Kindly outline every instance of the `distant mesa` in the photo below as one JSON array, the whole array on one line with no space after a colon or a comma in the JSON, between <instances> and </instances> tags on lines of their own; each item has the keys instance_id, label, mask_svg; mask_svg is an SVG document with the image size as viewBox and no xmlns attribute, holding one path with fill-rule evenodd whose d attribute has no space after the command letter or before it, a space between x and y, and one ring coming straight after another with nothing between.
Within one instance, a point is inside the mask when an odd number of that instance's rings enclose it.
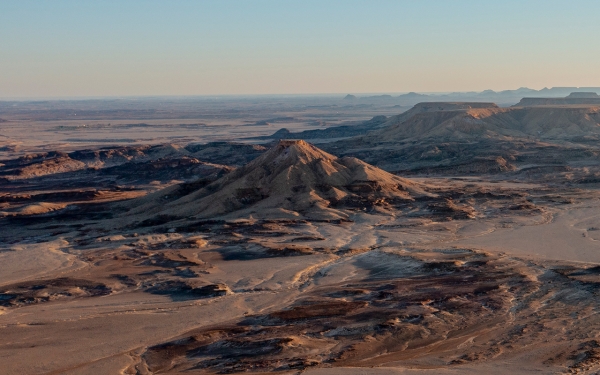
<instances>
[{"instance_id":1,"label":"distant mesa","mask_svg":"<svg viewBox=\"0 0 600 375\"><path fill-rule=\"evenodd\" d=\"M571 92L569 95L563 98L540 98L530 97L522 98L520 102L513 106L515 107L545 106L558 105L600 105L600 96L595 92Z\"/></svg>"},{"instance_id":2,"label":"distant mesa","mask_svg":"<svg viewBox=\"0 0 600 375\"><path fill-rule=\"evenodd\" d=\"M600 135L600 107L594 106L542 106L501 108L493 104L485 103L445 103L441 104L421 103L406 113L398 116L393 124L389 121L390 125L365 136L365 141L378 143L393 142L404 139L414 138L459 139L486 138L494 139L528 137L553 139L568 137L590 135Z\"/></svg>"},{"instance_id":3,"label":"distant mesa","mask_svg":"<svg viewBox=\"0 0 600 375\"><path fill-rule=\"evenodd\" d=\"M489 108L496 109L500 108L496 104L487 102L423 102L415 105L409 110L398 115L388 117L382 116L375 116L370 120L358 126L343 126L320 130L321 134L316 134L314 130L297 133L289 133L289 137L310 139L321 138L327 133L328 138L359 136L364 135L370 132L374 134L379 134L410 119L414 116L419 114L446 111L452 111L476 109ZM416 135L420 132L417 130Z\"/></svg>"},{"instance_id":4,"label":"distant mesa","mask_svg":"<svg viewBox=\"0 0 600 375\"><path fill-rule=\"evenodd\" d=\"M481 108L499 108L496 104L483 102L423 102L417 104L407 111L399 115L393 116L387 119L385 123L381 127L383 128L396 125L409 119L415 115L423 113L445 111L467 110Z\"/></svg>"},{"instance_id":5,"label":"distant mesa","mask_svg":"<svg viewBox=\"0 0 600 375\"><path fill-rule=\"evenodd\" d=\"M419 103L414 106L408 111L404 113L410 117L416 113L431 112L443 111L456 110L464 110L482 108L499 108L495 103L487 102L422 102L424 103Z\"/></svg>"},{"instance_id":6,"label":"distant mesa","mask_svg":"<svg viewBox=\"0 0 600 375\"><path fill-rule=\"evenodd\" d=\"M257 218L284 218L291 219L304 218L316 220L344 220L348 218L348 210L373 210L384 213L389 204L410 201L419 196L430 196L421 185L391 174L352 157L337 158L302 140L283 140L247 165L196 191L180 194L182 186L175 186L136 200L128 215L143 215L173 217L194 217L203 219L252 217Z\"/></svg>"},{"instance_id":7,"label":"distant mesa","mask_svg":"<svg viewBox=\"0 0 600 375\"><path fill-rule=\"evenodd\" d=\"M410 92L406 94L399 95L399 98L404 99L411 99L424 98L429 97L428 95L416 93L417 92Z\"/></svg>"},{"instance_id":8,"label":"distant mesa","mask_svg":"<svg viewBox=\"0 0 600 375\"><path fill-rule=\"evenodd\" d=\"M536 90L523 87L515 90L510 90L496 91L489 89L479 92L468 92L436 93L425 94L416 92L410 92L396 96L387 94L383 95L357 96L350 94L346 95L345 100L350 101L355 101L364 105L393 103L399 106L411 106L423 102L468 102L491 101L500 103L504 106L514 104L524 97L529 97L542 96L555 98L567 96L569 93L582 91L591 92L600 92L600 88L586 87L579 88L575 87L559 87L548 89Z\"/></svg>"},{"instance_id":9,"label":"distant mesa","mask_svg":"<svg viewBox=\"0 0 600 375\"><path fill-rule=\"evenodd\" d=\"M501 91L487 90L476 92L431 93L427 94L412 92L395 96L384 95L366 96L355 98L360 102L365 104L382 103L380 104L393 102L400 106L405 106L414 105L420 102L460 102L483 101L491 101L502 104L503 106L515 104L524 97L563 98L573 92L591 92L600 93L600 87L561 87L545 88L541 90L532 89L524 87L514 90L505 90Z\"/></svg>"},{"instance_id":10,"label":"distant mesa","mask_svg":"<svg viewBox=\"0 0 600 375\"><path fill-rule=\"evenodd\" d=\"M286 128L281 128L269 137L270 138L281 139L285 139L289 137L292 133Z\"/></svg>"},{"instance_id":11,"label":"distant mesa","mask_svg":"<svg viewBox=\"0 0 600 375\"><path fill-rule=\"evenodd\" d=\"M520 93L525 92L529 92L536 91L536 90L525 87L521 87L518 89L513 91Z\"/></svg>"},{"instance_id":12,"label":"distant mesa","mask_svg":"<svg viewBox=\"0 0 600 375\"><path fill-rule=\"evenodd\" d=\"M578 99L585 98L600 98L600 96L595 92L574 92L572 93L565 98L569 99L574 98Z\"/></svg>"},{"instance_id":13,"label":"distant mesa","mask_svg":"<svg viewBox=\"0 0 600 375\"><path fill-rule=\"evenodd\" d=\"M327 151L341 156L345 155L357 157L376 166L403 176L416 175L475 175L519 172L517 167L541 164L565 164L572 160L579 160L596 157L596 151L570 146L552 146L552 157L547 152L550 144L588 141L595 145L600 137L600 105L552 105L509 107L500 107L493 103L475 102L434 103L424 102L416 105L407 112L390 117L380 128L360 136L321 145ZM527 171L527 175L534 173L542 174L547 172ZM598 181L595 176L588 181ZM598 100L592 98L583 100Z\"/></svg>"}]
</instances>

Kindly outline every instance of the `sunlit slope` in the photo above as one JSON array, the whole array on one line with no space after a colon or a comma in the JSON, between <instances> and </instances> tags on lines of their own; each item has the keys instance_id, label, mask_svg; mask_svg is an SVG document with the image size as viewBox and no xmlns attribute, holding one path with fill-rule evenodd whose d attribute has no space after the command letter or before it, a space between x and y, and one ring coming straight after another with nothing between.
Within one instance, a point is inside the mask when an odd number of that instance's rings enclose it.
<instances>
[{"instance_id":1,"label":"sunlit slope","mask_svg":"<svg viewBox=\"0 0 600 375\"><path fill-rule=\"evenodd\" d=\"M351 157L338 158L319 149L304 141L282 141L249 164L198 190L181 195L181 187L174 187L151 195L132 203L135 207L128 214L149 213L185 217L212 218L226 215L244 217L294 217L301 216L320 219L339 219L348 216L342 211L343 207L355 205L359 201L373 202L383 200L412 200L416 196L428 195L422 186L409 180L396 176Z\"/></svg>"}]
</instances>

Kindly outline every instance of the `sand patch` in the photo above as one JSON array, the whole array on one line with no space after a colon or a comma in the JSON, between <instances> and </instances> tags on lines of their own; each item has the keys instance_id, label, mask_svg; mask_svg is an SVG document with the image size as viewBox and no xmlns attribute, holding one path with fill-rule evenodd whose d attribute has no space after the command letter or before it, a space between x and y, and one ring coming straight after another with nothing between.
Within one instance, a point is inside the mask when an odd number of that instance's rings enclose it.
<instances>
[{"instance_id":1,"label":"sand patch","mask_svg":"<svg viewBox=\"0 0 600 375\"><path fill-rule=\"evenodd\" d=\"M64 252L59 249L69 245L65 240L56 240L49 242L44 242L33 244L22 244L11 248L15 251L0 252L0 264L2 264L2 271L0 274L0 284L6 284L38 278L56 272L76 269L85 266L85 263L79 260L73 255Z\"/></svg>"},{"instance_id":2,"label":"sand patch","mask_svg":"<svg viewBox=\"0 0 600 375\"><path fill-rule=\"evenodd\" d=\"M43 214L65 208L67 205L63 203L57 203L39 202L41 203L30 204L20 208L14 212L18 215L36 215Z\"/></svg>"},{"instance_id":3,"label":"sand patch","mask_svg":"<svg viewBox=\"0 0 600 375\"><path fill-rule=\"evenodd\" d=\"M588 229L596 227L592 224L600 221L590 217L597 217L599 207L590 207L586 204L566 207L556 212L552 221L536 225L521 225L498 227L492 232L483 232L478 236L450 241L448 245L465 246L471 246L518 255L585 262L600 262L600 243L588 234Z\"/></svg>"}]
</instances>

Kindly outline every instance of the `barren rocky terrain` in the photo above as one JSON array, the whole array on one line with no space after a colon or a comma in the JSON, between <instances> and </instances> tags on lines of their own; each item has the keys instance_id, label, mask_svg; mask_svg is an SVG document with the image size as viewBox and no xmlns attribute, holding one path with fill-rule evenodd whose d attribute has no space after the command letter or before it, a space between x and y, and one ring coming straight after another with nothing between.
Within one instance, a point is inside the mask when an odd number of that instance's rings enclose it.
<instances>
[{"instance_id":1,"label":"barren rocky terrain","mask_svg":"<svg viewBox=\"0 0 600 375\"><path fill-rule=\"evenodd\" d=\"M424 103L402 109L350 99L296 98L288 100L189 102L4 103L0 106L2 151L0 163L0 367L5 374L220 374L224 373L345 374L478 374L482 373L593 374L600 371L600 275L599 108L593 104L537 103L507 107L485 102ZM63 119L69 112L85 119Z\"/></svg>"}]
</instances>

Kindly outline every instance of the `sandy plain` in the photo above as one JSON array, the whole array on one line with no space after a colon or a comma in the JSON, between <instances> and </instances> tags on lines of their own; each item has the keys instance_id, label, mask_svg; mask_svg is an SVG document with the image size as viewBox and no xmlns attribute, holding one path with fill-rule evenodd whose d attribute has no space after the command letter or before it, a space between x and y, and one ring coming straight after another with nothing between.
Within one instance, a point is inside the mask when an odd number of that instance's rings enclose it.
<instances>
[{"instance_id":1,"label":"sandy plain","mask_svg":"<svg viewBox=\"0 0 600 375\"><path fill-rule=\"evenodd\" d=\"M344 180L344 193L355 198L343 200L338 186L332 219L309 219L299 207L264 219L230 212L211 220L155 214L130 221L128 211L117 211L138 199L160 199L162 191L201 191L184 178L174 180L166 170L185 171L179 164L134 179L111 171L111 185L82 169L3 181L0 253L0 367L6 374L122 374L276 372L282 373L331 374L593 373L600 371L599 267L600 255L600 194L593 184L574 187L543 178L521 179L514 175L420 176L406 180L428 193L392 200L405 190L386 191L386 175L376 171L372 178L382 184L364 200L361 182ZM270 134L280 126L254 125L239 133L239 123L200 130L177 126L183 119L110 119L112 125L143 121L151 127L120 130L99 127L78 137L79 129L57 130L54 120L35 120L27 137L18 133L24 123L3 113L2 134L8 137L2 163L27 154L115 146L112 137L142 146L149 140L180 145L226 139L249 142L248 137ZM333 124L371 118L374 113L336 115L337 106L312 115L319 119L326 111ZM48 201L63 207L38 213L21 209ZM314 126L288 122L284 124L297 132ZM390 204L369 200L384 190ZM249 121L288 116L253 114ZM370 109L377 114L392 114L393 108ZM155 162L147 150L139 162ZM93 195L81 194L81 190L97 188ZM159 204L174 208L169 197ZM188 150L184 157L199 157Z\"/></svg>"},{"instance_id":2,"label":"sandy plain","mask_svg":"<svg viewBox=\"0 0 600 375\"><path fill-rule=\"evenodd\" d=\"M296 131L321 128L367 120L376 115L393 115L409 108L391 104L373 105L350 105L341 101L337 97L241 98L232 99L226 98L203 98L173 99L165 98L133 100L129 99L103 100L18 102L5 101L0 103L1 122L0 145L0 158L6 159L32 152L49 151L70 151L92 147L171 143L176 144L217 141L248 141L246 138L269 135L284 127Z\"/></svg>"}]
</instances>

